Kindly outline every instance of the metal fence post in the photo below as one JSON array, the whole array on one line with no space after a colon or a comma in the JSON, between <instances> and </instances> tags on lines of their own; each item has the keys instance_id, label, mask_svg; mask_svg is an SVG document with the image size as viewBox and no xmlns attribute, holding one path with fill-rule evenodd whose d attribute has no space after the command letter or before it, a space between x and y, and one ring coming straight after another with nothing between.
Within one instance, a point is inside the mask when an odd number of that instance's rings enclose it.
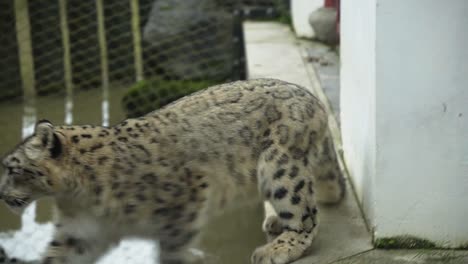
<instances>
[{"instance_id":1,"label":"metal fence post","mask_svg":"<svg viewBox=\"0 0 468 264\"><path fill-rule=\"evenodd\" d=\"M34 63L32 47L28 6L28 0L15 0L16 29L18 45L18 53L20 64L20 70L21 74L24 98L26 100L34 100L35 94L36 94L35 89Z\"/></svg>"},{"instance_id":2,"label":"metal fence post","mask_svg":"<svg viewBox=\"0 0 468 264\"><path fill-rule=\"evenodd\" d=\"M106 35L105 28L104 9L103 0L96 0L97 17L98 31L98 36L100 51L101 64L102 84L103 93L102 110L102 126L109 126L109 104L108 100L109 96L109 72L108 57Z\"/></svg>"},{"instance_id":3,"label":"metal fence post","mask_svg":"<svg viewBox=\"0 0 468 264\"><path fill-rule=\"evenodd\" d=\"M132 26L134 53L135 74L137 82L143 80L144 76L143 71L142 46L141 39L140 20L139 7L139 0L130 0L131 10L132 22Z\"/></svg>"}]
</instances>

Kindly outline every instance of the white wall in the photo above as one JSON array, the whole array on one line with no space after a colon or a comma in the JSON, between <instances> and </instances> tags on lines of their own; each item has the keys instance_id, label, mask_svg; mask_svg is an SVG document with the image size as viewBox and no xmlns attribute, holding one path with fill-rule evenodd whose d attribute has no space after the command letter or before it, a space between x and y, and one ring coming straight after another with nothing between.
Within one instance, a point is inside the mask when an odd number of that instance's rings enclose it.
<instances>
[{"instance_id":1,"label":"white wall","mask_svg":"<svg viewBox=\"0 0 468 264\"><path fill-rule=\"evenodd\" d=\"M309 22L309 17L311 13L319 8L324 6L324 0L292 0L291 3L292 20L295 33L298 37L311 38L315 37L315 33Z\"/></svg>"},{"instance_id":2,"label":"white wall","mask_svg":"<svg viewBox=\"0 0 468 264\"><path fill-rule=\"evenodd\" d=\"M342 76L342 131L346 160L369 218L375 231L376 238L408 234L431 240L443 246L455 247L468 242L468 147L468 15L468 0L441 1L437 0L359 0L350 4L343 1ZM370 17L376 17L370 24L362 23Z\"/></svg>"},{"instance_id":3,"label":"white wall","mask_svg":"<svg viewBox=\"0 0 468 264\"><path fill-rule=\"evenodd\" d=\"M358 195L369 221L373 222L373 215L375 199L373 193L374 189L375 161L375 63L375 0L362 0L358 1L341 1L341 48L340 52L341 60L341 120L343 147L347 165L353 179Z\"/></svg>"}]
</instances>

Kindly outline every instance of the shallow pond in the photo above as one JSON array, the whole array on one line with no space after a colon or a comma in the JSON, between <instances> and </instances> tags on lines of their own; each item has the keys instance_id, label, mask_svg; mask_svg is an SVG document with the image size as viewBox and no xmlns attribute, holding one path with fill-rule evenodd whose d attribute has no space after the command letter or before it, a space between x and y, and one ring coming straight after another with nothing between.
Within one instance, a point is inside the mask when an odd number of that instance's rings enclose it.
<instances>
[{"instance_id":1,"label":"shallow pond","mask_svg":"<svg viewBox=\"0 0 468 264\"><path fill-rule=\"evenodd\" d=\"M65 113L65 96L57 96L37 97L34 105L25 109L24 103L20 101L0 102L0 155L2 156L19 142L23 135L27 134L36 120L47 119L56 124L63 124L66 118L73 118L73 124L86 124L101 125L106 118L111 125L116 123L125 118L121 106L121 99L125 91L124 88L114 87L109 93L108 100L103 100L102 90L96 89L76 93L73 98L73 110ZM203 231L199 248L204 252L208 263L236 264L249 262L250 255L253 249L266 241L261 230L262 210L260 204L253 204L224 214L210 222ZM22 259L35 259L43 252L52 235L53 228L50 222L52 200L45 200L36 205L28 208L22 218L11 213L0 202L0 245L4 247L9 254ZM126 241L117 248L104 257L99 263L123 263L154 264L158 253L157 248L154 244L142 241Z\"/></svg>"}]
</instances>

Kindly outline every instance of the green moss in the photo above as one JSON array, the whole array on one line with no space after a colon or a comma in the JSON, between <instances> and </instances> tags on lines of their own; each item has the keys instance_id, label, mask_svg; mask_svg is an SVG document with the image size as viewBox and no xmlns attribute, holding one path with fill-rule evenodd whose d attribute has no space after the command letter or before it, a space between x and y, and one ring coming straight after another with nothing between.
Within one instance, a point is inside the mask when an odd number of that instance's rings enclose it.
<instances>
[{"instance_id":1,"label":"green moss","mask_svg":"<svg viewBox=\"0 0 468 264\"><path fill-rule=\"evenodd\" d=\"M458 247L455 249L464 250L468 250L468 242L463 244L462 244Z\"/></svg>"},{"instance_id":2,"label":"green moss","mask_svg":"<svg viewBox=\"0 0 468 264\"><path fill-rule=\"evenodd\" d=\"M278 19L279 22L285 24L290 25L288 26L292 27L292 19L290 15L288 14L284 14L286 15L281 15Z\"/></svg>"},{"instance_id":3,"label":"green moss","mask_svg":"<svg viewBox=\"0 0 468 264\"><path fill-rule=\"evenodd\" d=\"M379 238L374 241L375 247L381 249L433 249L437 247L436 244L428 240L412 236L394 236L396 237L383 238Z\"/></svg>"},{"instance_id":4,"label":"green moss","mask_svg":"<svg viewBox=\"0 0 468 264\"><path fill-rule=\"evenodd\" d=\"M295 30L294 29L292 21L292 17L290 9L290 5L288 1L284 0L274 0L274 7L276 10L275 15L271 17L257 17L249 18L249 20L256 21L272 21L281 23L287 25L293 30Z\"/></svg>"},{"instance_id":5,"label":"green moss","mask_svg":"<svg viewBox=\"0 0 468 264\"><path fill-rule=\"evenodd\" d=\"M290 5L287 1L281 0L276 0L275 3L279 13L279 17L277 19L278 22L283 23L289 25L292 29L292 18L290 9Z\"/></svg>"},{"instance_id":6,"label":"green moss","mask_svg":"<svg viewBox=\"0 0 468 264\"><path fill-rule=\"evenodd\" d=\"M135 117L140 116L152 111L160 108L178 99L194 92L216 84L214 81L197 81L175 80L171 80L151 79L139 82L132 86L124 96L122 102L123 107L128 117Z\"/></svg>"}]
</instances>

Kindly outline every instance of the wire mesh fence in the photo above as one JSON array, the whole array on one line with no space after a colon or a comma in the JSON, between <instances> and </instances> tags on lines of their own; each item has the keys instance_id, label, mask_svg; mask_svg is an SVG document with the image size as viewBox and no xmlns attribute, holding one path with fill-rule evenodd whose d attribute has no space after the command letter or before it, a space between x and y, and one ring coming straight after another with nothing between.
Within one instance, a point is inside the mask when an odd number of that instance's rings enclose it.
<instances>
[{"instance_id":1,"label":"wire mesh fence","mask_svg":"<svg viewBox=\"0 0 468 264\"><path fill-rule=\"evenodd\" d=\"M279 0L123 0L106 1L90 0L24 1L25 8L15 8L15 1L10 0L1 2L0 18L2 30L0 53L3 55L0 85L5 88L0 93L0 99L19 95L23 92L21 88L21 67L18 48L29 46L32 50L31 54L22 55L33 61L33 72L29 73L35 82L34 87L38 95L60 92L65 92L67 74L71 76L73 87L77 89L99 88L104 81L116 84L131 84L138 80L155 77L190 80L209 79L224 81L244 78L245 74L243 65L242 32L240 21L244 18L272 18L278 15L278 2L286 2ZM103 79L103 70L107 71L107 81ZM22 26L25 22L29 23L27 27Z\"/></svg>"},{"instance_id":2,"label":"wire mesh fence","mask_svg":"<svg viewBox=\"0 0 468 264\"><path fill-rule=\"evenodd\" d=\"M15 26L14 1L0 1L0 27L2 34L0 34L0 55L2 59L0 61L0 94L1 92L0 99L9 99L18 96L22 94L19 62L17 56L11 54L18 54L18 47Z\"/></svg>"},{"instance_id":3,"label":"wire mesh fence","mask_svg":"<svg viewBox=\"0 0 468 264\"><path fill-rule=\"evenodd\" d=\"M0 102L8 100L33 100L37 96L61 95L68 100L64 107L65 111L72 110L73 94L84 90L101 89L103 98L116 87L128 87L129 92L124 98L122 105L128 116L141 115L189 93L213 84L246 78L242 23L245 18L278 18L287 6L287 1L279 0L6 0L0 2L0 81ZM36 260L44 251L47 244L51 240L54 227L50 223L39 224L35 221L36 209L31 207L22 218L21 229L0 233L0 246L4 247L10 255L21 259ZM124 244L103 259L100 263L155 263L157 252L154 244L132 242ZM65 118L64 123L73 123L73 118ZM4 230L6 225L0 221L0 230ZM7 213L1 207L0 214Z\"/></svg>"}]
</instances>

